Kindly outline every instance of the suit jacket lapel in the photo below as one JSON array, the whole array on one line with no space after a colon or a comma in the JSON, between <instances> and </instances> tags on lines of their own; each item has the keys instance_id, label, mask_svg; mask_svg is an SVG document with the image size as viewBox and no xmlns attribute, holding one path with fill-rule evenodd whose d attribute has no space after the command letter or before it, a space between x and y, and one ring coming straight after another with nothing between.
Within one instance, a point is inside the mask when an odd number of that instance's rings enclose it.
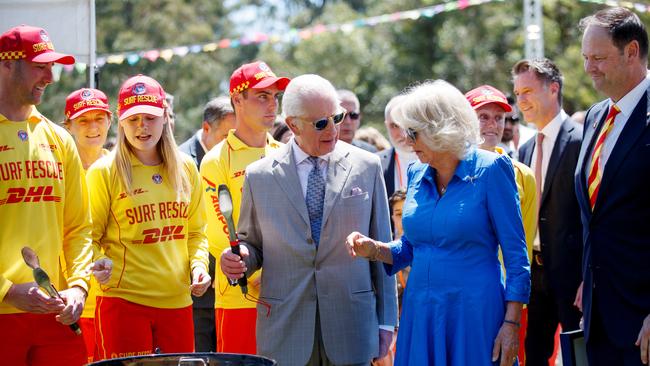
<instances>
[{"instance_id":1,"label":"suit jacket lapel","mask_svg":"<svg viewBox=\"0 0 650 366\"><path fill-rule=\"evenodd\" d=\"M331 212L333 207L341 194L351 171L351 164L348 159L350 152L348 151L342 151L336 148L335 148L330 157L327 173L326 185L326 189L324 201L323 217L322 222L326 224L328 216Z\"/></svg>"},{"instance_id":2,"label":"suit jacket lapel","mask_svg":"<svg viewBox=\"0 0 650 366\"><path fill-rule=\"evenodd\" d=\"M310 222L307 209L305 199L302 194L302 187L298 175L295 161L291 144L287 144L283 148L284 151L279 152L273 167L272 173L278 184L286 194L289 201L293 206L309 227Z\"/></svg>"},{"instance_id":3,"label":"suit jacket lapel","mask_svg":"<svg viewBox=\"0 0 650 366\"><path fill-rule=\"evenodd\" d=\"M606 196L606 192L613 178L631 149L635 146L638 139L642 136L643 132L648 127L648 105L649 107L648 99L649 93L646 91L627 121L623 130L619 136L611 152L606 164L601 183L594 211L601 205L598 204L602 201L598 198Z\"/></svg>"},{"instance_id":4,"label":"suit jacket lapel","mask_svg":"<svg viewBox=\"0 0 650 366\"><path fill-rule=\"evenodd\" d=\"M196 159L196 161L202 161L203 157L204 157L205 153L198 137L197 138L195 134L195 139L194 150L193 152Z\"/></svg>"},{"instance_id":5,"label":"suit jacket lapel","mask_svg":"<svg viewBox=\"0 0 650 366\"><path fill-rule=\"evenodd\" d=\"M523 163L530 167L532 163L532 155L536 145L536 137L533 137L533 141L528 150L526 150L524 156L521 157Z\"/></svg>"},{"instance_id":6,"label":"suit jacket lapel","mask_svg":"<svg viewBox=\"0 0 650 366\"><path fill-rule=\"evenodd\" d=\"M398 188L395 185L395 176L396 152L395 148L390 148L387 156L388 162L386 170L386 174L384 176L385 183L387 192L393 192ZM399 167L402 168L404 167Z\"/></svg>"},{"instance_id":7,"label":"suit jacket lapel","mask_svg":"<svg viewBox=\"0 0 650 366\"><path fill-rule=\"evenodd\" d=\"M542 196L540 201L542 206L545 198L547 196L556 170L561 160L569 139L569 133L574 127L569 126L568 119L565 119L562 124L552 151L550 157L546 173Z\"/></svg>"}]
</instances>

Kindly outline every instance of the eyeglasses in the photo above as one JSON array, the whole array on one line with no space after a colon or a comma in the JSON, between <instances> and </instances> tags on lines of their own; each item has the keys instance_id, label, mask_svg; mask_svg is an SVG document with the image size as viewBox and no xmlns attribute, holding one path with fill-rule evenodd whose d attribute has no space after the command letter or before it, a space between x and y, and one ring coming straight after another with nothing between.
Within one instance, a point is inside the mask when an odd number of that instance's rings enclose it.
<instances>
[{"instance_id":1,"label":"eyeglasses","mask_svg":"<svg viewBox=\"0 0 650 366\"><path fill-rule=\"evenodd\" d=\"M344 120L346 113L347 112L342 112L338 114L337 114L327 117L314 121L310 122L314 127L315 129L319 131L324 130L327 126L330 120L332 121L334 125L338 125L339 124Z\"/></svg>"},{"instance_id":2,"label":"eyeglasses","mask_svg":"<svg viewBox=\"0 0 650 366\"><path fill-rule=\"evenodd\" d=\"M349 119L355 120L359 119L360 115L360 113L352 112L348 112L347 115L351 118Z\"/></svg>"},{"instance_id":3,"label":"eyeglasses","mask_svg":"<svg viewBox=\"0 0 650 366\"><path fill-rule=\"evenodd\" d=\"M406 128L405 131L406 137L410 142L415 143L419 132L411 128Z\"/></svg>"}]
</instances>

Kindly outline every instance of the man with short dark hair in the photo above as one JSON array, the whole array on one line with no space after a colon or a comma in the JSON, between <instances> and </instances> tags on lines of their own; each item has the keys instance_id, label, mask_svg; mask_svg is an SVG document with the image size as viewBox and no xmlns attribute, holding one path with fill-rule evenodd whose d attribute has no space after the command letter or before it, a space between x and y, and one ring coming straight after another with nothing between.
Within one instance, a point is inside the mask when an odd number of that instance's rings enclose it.
<instances>
[{"instance_id":1,"label":"man with short dark hair","mask_svg":"<svg viewBox=\"0 0 650 366\"><path fill-rule=\"evenodd\" d=\"M528 328L525 344L527 365L547 365L553 353L555 334L559 323L564 331L579 330L580 313L574 305L575 293L581 281L580 268L582 241L578 202L574 193L573 173L577 162L582 134L582 126L571 120L561 107L563 78L561 72L553 62L547 59L521 60L512 69L514 91L519 109L527 122L536 124L538 129L536 137L523 144L519 151L519 159L531 168L535 174L538 202L537 235L534 240L531 268L531 294L528 309Z\"/></svg>"},{"instance_id":2,"label":"man with short dark hair","mask_svg":"<svg viewBox=\"0 0 650 366\"><path fill-rule=\"evenodd\" d=\"M53 82L52 66L56 63L71 65L76 61L72 56L57 53L46 31L40 28L22 25L10 29L0 36L0 173L0 216L3 221L0 236L0 344L1 363L8 365L40 365L73 366L85 364L87 359L83 338L77 335L66 326L80 320L89 284L88 270L92 259L90 207L82 165L72 137L61 127L52 122L38 112L35 106L40 104L46 87ZM30 246L40 258L40 267L48 273L53 285L58 289L63 300L46 295L34 281L32 271L24 262L20 252L23 246ZM59 265L59 254L65 259L67 283L63 283Z\"/></svg>"},{"instance_id":3,"label":"man with short dark hair","mask_svg":"<svg viewBox=\"0 0 650 366\"><path fill-rule=\"evenodd\" d=\"M178 147L181 151L191 156L199 168L205 154L226 137L230 129L234 129L236 124L234 111L228 97L222 96L210 100L204 108L202 125L201 129L189 139ZM202 297L192 296L193 302L193 314L196 352L215 352L217 342L215 324L215 290L211 285ZM210 253L209 258L209 274L213 280L215 276L215 257Z\"/></svg>"},{"instance_id":4,"label":"man with short dark hair","mask_svg":"<svg viewBox=\"0 0 650 366\"><path fill-rule=\"evenodd\" d=\"M609 98L590 107L585 120L585 134L575 175L575 183L584 232L584 243L582 300L588 360L590 365L639 365L649 363L650 331L650 215L650 128L648 124L650 80L647 69L648 49L648 36L645 25L636 14L624 8L606 8L582 20L580 24L583 31L582 48L585 70L592 79L594 88Z\"/></svg>"},{"instance_id":5,"label":"man with short dark hair","mask_svg":"<svg viewBox=\"0 0 650 366\"><path fill-rule=\"evenodd\" d=\"M225 96L221 96L211 100L205 105L203 113L203 119L201 127L192 137L179 146L179 149L192 157L199 167L205 154L215 146L226 138L230 130L235 128L236 124L235 114L229 98Z\"/></svg>"}]
</instances>

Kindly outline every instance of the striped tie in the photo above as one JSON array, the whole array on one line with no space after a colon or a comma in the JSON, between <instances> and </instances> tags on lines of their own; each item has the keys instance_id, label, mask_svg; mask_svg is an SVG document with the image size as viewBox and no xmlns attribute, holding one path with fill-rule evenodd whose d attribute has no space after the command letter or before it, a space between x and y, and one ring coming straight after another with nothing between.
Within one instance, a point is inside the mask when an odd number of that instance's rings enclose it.
<instances>
[{"instance_id":1,"label":"striped tie","mask_svg":"<svg viewBox=\"0 0 650 366\"><path fill-rule=\"evenodd\" d=\"M589 173L587 181L590 204L592 211L594 209L602 177L603 167L601 164L600 159L602 152L602 148L606 139L614 124L615 117L620 111L617 105L612 105L610 109L606 120L599 134L592 152L591 163L589 169Z\"/></svg>"}]
</instances>

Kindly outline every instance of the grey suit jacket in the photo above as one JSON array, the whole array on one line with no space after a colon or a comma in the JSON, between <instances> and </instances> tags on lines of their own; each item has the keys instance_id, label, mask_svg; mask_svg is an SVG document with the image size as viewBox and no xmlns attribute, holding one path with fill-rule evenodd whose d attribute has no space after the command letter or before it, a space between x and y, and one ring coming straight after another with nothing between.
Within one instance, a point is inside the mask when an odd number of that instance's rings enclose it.
<instances>
[{"instance_id":1,"label":"grey suit jacket","mask_svg":"<svg viewBox=\"0 0 650 366\"><path fill-rule=\"evenodd\" d=\"M264 306L258 306L257 323L257 349L259 354L276 359L280 365L304 365L309 360L314 342L316 312L318 307L323 341L328 359L337 365L367 362L378 354L378 325L397 325L396 285L395 279L386 275L381 264L364 259L350 257L346 250L345 239L350 232L357 231L384 242L390 239L389 217L381 166L377 156L347 144L339 143L331 154L327 173L323 220L320 243L318 250L312 241L307 208L298 176L291 144L285 145L276 153L252 164L247 169L239 222L240 239L250 252L247 264L250 273L263 267L261 282L261 299L272 305L269 314Z\"/></svg>"}]
</instances>

